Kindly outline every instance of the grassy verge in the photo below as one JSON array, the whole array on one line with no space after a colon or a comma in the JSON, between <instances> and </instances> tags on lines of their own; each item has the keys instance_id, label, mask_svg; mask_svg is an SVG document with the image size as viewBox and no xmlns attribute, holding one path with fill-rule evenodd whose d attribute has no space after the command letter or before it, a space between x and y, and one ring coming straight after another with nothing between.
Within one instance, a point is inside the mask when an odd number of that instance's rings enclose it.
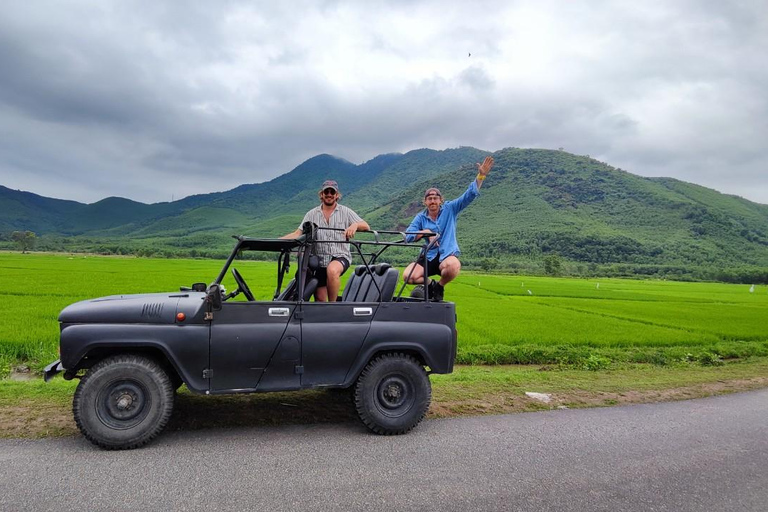
<instances>
[{"instance_id":1,"label":"grassy verge","mask_svg":"<svg viewBox=\"0 0 768 512\"><path fill-rule=\"evenodd\" d=\"M433 406L429 414L439 417L489 413L496 414L565 407L574 408L663 401L694 398L739 391L768 387L768 358L751 358L718 366L703 366L695 364L682 364L667 366L640 364L627 364L604 370L594 371L543 366L464 366L453 374L433 376ZM550 394L551 402L545 403L526 397L525 392Z\"/></svg>"},{"instance_id":2,"label":"grassy verge","mask_svg":"<svg viewBox=\"0 0 768 512\"><path fill-rule=\"evenodd\" d=\"M625 364L594 371L581 368L529 365L493 366L458 366L452 375L432 375L433 401L428 417L435 418L467 415L508 413L567 407L591 407L683 399L768 387L768 357L755 357L716 366L704 366L692 363L667 366L640 364ZM184 390L179 394L169 430L186 430L355 421L356 416L348 392L313 391L210 397L195 395ZM56 379L47 384L38 379L22 382L0 379L0 437L18 437L35 438L76 434L70 402L77 383ZM550 395L550 403L545 403L527 396L526 391Z\"/></svg>"}]
</instances>

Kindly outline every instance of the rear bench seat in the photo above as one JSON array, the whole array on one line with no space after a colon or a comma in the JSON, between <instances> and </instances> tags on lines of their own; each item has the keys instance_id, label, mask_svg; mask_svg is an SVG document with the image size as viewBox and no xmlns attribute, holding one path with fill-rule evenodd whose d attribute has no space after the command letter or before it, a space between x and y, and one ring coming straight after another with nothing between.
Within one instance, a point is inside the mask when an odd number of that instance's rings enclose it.
<instances>
[{"instance_id":1,"label":"rear bench seat","mask_svg":"<svg viewBox=\"0 0 768 512\"><path fill-rule=\"evenodd\" d=\"M365 265L360 265L355 268L346 285L342 298L342 302L386 302L391 301L398 281L399 271L388 263L381 263L369 267L370 273L367 269Z\"/></svg>"}]
</instances>

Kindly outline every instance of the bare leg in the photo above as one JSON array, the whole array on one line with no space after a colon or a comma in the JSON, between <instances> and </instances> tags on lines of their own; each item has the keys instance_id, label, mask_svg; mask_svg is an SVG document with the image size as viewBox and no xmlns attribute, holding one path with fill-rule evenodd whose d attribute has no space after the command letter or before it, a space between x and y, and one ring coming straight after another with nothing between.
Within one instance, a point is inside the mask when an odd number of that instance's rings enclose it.
<instances>
[{"instance_id":1,"label":"bare leg","mask_svg":"<svg viewBox=\"0 0 768 512\"><path fill-rule=\"evenodd\" d=\"M408 265L405 270L403 274L403 280L408 284L423 284L424 274L424 270L423 266L414 262Z\"/></svg>"},{"instance_id":2,"label":"bare leg","mask_svg":"<svg viewBox=\"0 0 768 512\"><path fill-rule=\"evenodd\" d=\"M440 264L441 280L440 278L439 284L444 287L446 285L458 276L461 268L461 264L459 260L456 256L451 255L444 259Z\"/></svg>"},{"instance_id":3,"label":"bare leg","mask_svg":"<svg viewBox=\"0 0 768 512\"><path fill-rule=\"evenodd\" d=\"M327 267L327 300L334 303L337 299L340 286L340 277L344 269L343 264L336 260L332 260Z\"/></svg>"},{"instance_id":4,"label":"bare leg","mask_svg":"<svg viewBox=\"0 0 768 512\"><path fill-rule=\"evenodd\" d=\"M328 294L327 287L323 286L324 287L318 287L315 292L315 301L318 302L323 301L327 301L328 299Z\"/></svg>"}]
</instances>

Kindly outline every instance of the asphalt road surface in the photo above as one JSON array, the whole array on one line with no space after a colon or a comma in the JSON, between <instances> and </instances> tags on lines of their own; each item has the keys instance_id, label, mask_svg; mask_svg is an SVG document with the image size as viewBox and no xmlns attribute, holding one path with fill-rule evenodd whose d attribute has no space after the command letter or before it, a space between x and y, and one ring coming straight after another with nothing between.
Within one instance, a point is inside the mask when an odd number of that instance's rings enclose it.
<instances>
[{"instance_id":1,"label":"asphalt road surface","mask_svg":"<svg viewBox=\"0 0 768 512\"><path fill-rule=\"evenodd\" d=\"M81 437L40 440L0 440L0 510L259 510L268 511L385 510L457 510L764 511L768 510L768 389L755 392L682 402L427 421L407 436L383 437L368 434L358 423L167 432L143 449L111 453L97 449Z\"/></svg>"}]
</instances>

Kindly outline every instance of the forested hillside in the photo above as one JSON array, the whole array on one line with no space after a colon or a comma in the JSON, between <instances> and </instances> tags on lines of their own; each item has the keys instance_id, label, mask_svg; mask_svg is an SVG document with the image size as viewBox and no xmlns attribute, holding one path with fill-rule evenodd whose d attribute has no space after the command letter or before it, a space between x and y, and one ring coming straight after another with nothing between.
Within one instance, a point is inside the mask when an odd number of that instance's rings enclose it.
<instances>
[{"instance_id":1,"label":"forested hillside","mask_svg":"<svg viewBox=\"0 0 768 512\"><path fill-rule=\"evenodd\" d=\"M768 267L768 207L677 180L642 178L589 158L558 151L508 149L496 153L496 166L482 189L482 195L463 213L459 225L463 253L475 259L491 258L509 262L541 259L545 255L554 254L566 260L586 264L631 264L636 271L658 272L660 267L737 267L745 265ZM421 206L416 201L429 182L421 182L394 201L369 213L370 221L377 225L406 225ZM448 199L462 193L475 174L472 169L460 169L441 176L441 190Z\"/></svg>"},{"instance_id":2,"label":"forested hillside","mask_svg":"<svg viewBox=\"0 0 768 512\"><path fill-rule=\"evenodd\" d=\"M595 160L561 151L508 148L494 153L496 164L479 197L459 218L459 238L465 265L501 270L581 274L646 275L725 280L768 281L768 207L692 184L668 178L643 178ZM11 248L10 233L15 230L36 231L38 250L78 250L141 255L193 256L220 255L232 245L230 235L277 236L295 229L307 209L317 204L317 190L324 179L337 179L344 195L342 202L354 208L376 229L403 229L421 208L421 196L427 186L439 186L448 200L462 193L475 175L475 164L488 153L474 148L463 147L444 151L422 150L379 156L359 166L329 155L319 155L267 183L243 185L227 192L198 195L173 202L148 205L119 198L108 198L90 205L51 199L0 187L2 247Z\"/></svg>"}]
</instances>

